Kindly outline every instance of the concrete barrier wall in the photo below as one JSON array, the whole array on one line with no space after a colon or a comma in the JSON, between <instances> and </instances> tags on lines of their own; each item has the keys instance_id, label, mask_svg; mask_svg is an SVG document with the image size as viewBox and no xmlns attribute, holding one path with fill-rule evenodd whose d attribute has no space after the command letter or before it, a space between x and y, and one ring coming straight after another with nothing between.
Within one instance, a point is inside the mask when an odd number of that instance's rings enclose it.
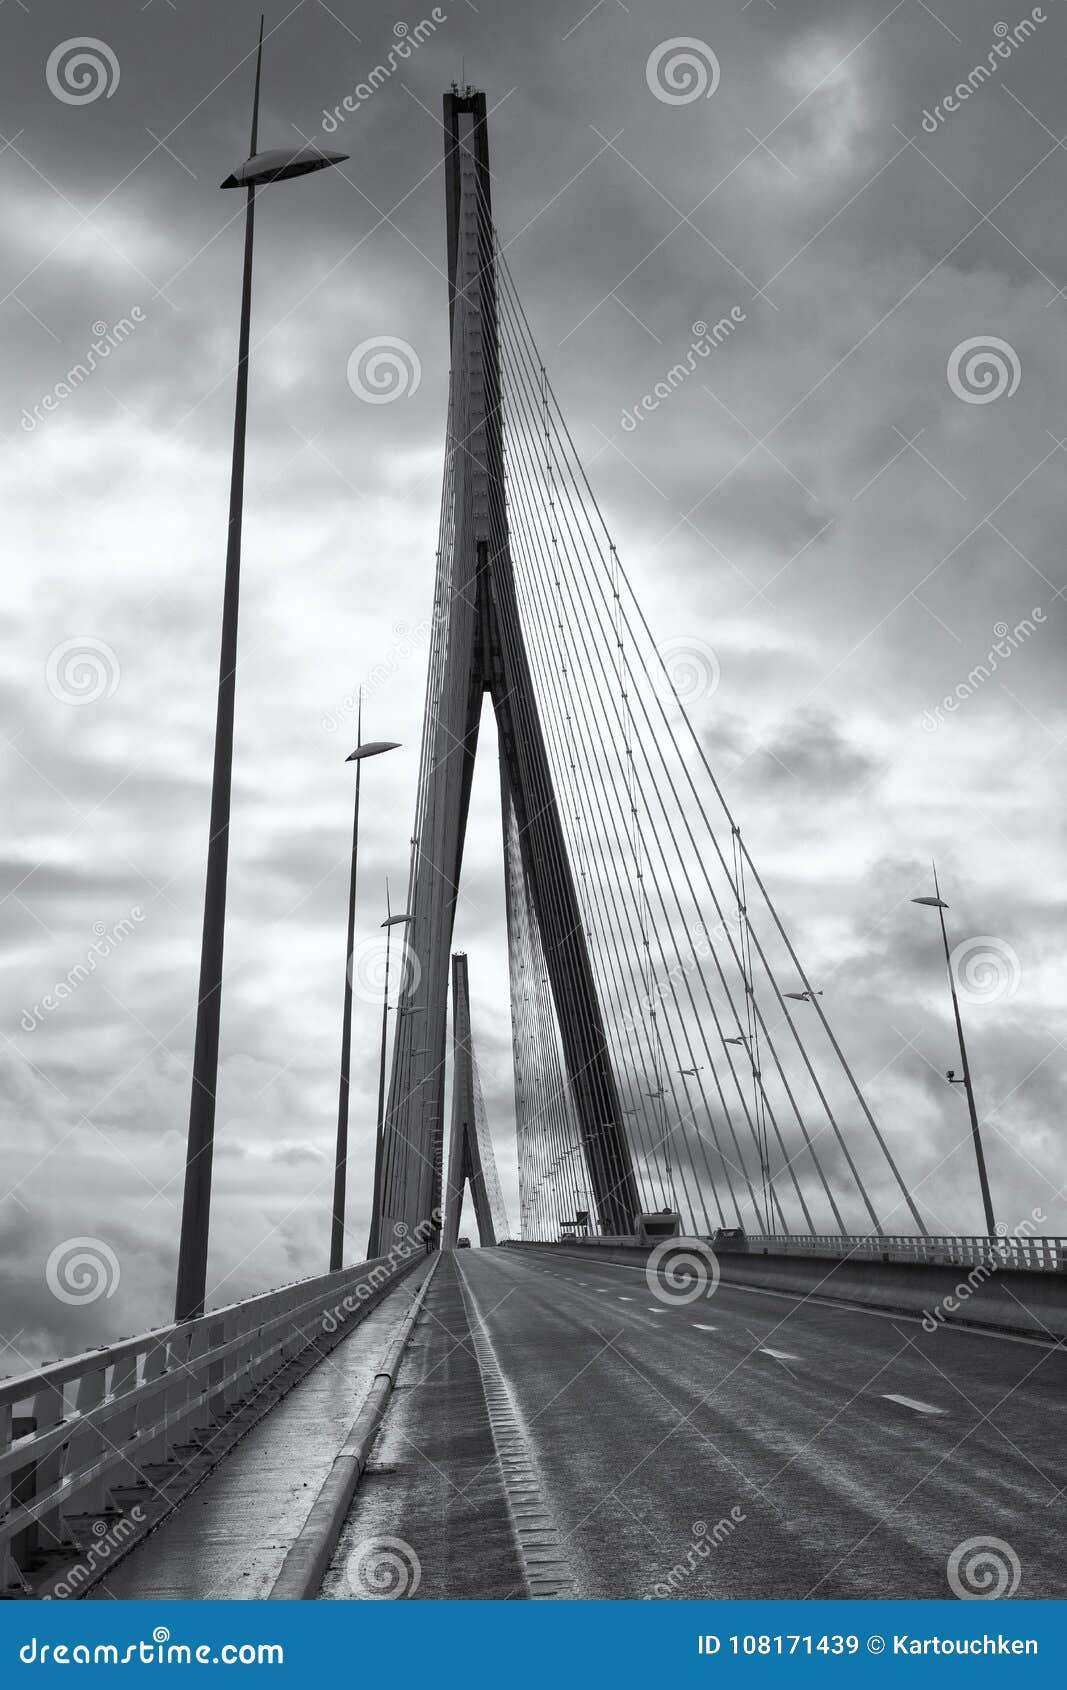
<instances>
[{"instance_id":1,"label":"concrete barrier wall","mask_svg":"<svg viewBox=\"0 0 1067 1690\"><path fill-rule=\"evenodd\" d=\"M924 1318L929 1331L943 1324L999 1330L1060 1341L1067 1339L1067 1274L995 1267L990 1270L915 1264L723 1252L718 1258L721 1282L828 1299ZM651 1254L649 1248L583 1241L569 1241L563 1245L515 1243L507 1247L543 1251L584 1259L625 1263L642 1268Z\"/></svg>"}]
</instances>

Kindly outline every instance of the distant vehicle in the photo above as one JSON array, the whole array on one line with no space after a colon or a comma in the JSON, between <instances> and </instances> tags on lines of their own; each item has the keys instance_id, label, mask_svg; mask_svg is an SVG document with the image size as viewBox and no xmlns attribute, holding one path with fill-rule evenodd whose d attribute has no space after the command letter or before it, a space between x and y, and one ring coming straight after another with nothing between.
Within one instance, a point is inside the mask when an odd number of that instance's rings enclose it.
<instances>
[{"instance_id":1,"label":"distant vehicle","mask_svg":"<svg viewBox=\"0 0 1067 1690\"><path fill-rule=\"evenodd\" d=\"M715 1250L740 1253L748 1253L748 1242L744 1229L739 1227L733 1228L727 1228L719 1227L712 1236L712 1245Z\"/></svg>"},{"instance_id":2,"label":"distant vehicle","mask_svg":"<svg viewBox=\"0 0 1067 1690\"><path fill-rule=\"evenodd\" d=\"M471 1248L471 1243L469 1237L459 1237L457 1240L457 1248Z\"/></svg>"}]
</instances>

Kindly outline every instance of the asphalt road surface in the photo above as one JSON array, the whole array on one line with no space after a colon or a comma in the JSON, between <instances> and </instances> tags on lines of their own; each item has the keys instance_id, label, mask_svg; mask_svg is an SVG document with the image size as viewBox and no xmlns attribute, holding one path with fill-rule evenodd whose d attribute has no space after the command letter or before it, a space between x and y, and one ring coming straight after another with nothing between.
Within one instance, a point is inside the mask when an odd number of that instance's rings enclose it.
<instances>
[{"instance_id":1,"label":"asphalt road surface","mask_svg":"<svg viewBox=\"0 0 1067 1690\"><path fill-rule=\"evenodd\" d=\"M962 1587L1038 1599L1067 1596L1062 1540L1067 1464L1067 1358L1062 1349L969 1331L924 1332L918 1321L726 1285L689 1303L650 1290L643 1271L548 1250L465 1250L443 1259L419 1321L376 1450L322 1590L327 1599L380 1595L397 1585L413 1598L949 1598Z\"/></svg>"}]
</instances>

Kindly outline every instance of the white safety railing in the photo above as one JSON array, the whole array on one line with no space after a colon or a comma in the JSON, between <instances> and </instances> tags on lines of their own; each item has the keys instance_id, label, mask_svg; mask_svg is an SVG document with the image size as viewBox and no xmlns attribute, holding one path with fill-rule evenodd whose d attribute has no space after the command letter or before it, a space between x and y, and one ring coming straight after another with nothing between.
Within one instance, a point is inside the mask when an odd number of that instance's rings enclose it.
<instances>
[{"instance_id":1,"label":"white safety railing","mask_svg":"<svg viewBox=\"0 0 1067 1690\"><path fill-rule=\"evenodd\" d=\"M815 1235L754 1235L731 1231L728 1235L713 1235L703 1240L724 1256L732 1254L801 1255L835 1258L970 1267L992 1262L999 1268L1046 1272L1067 1272L1067 1238L1043 1235L1024 1236L882 1235L875 1234L853 1235L834 1233ZM593 1235L579 1239L564 1237L558 1241L585 1247L640 1248L640 1241L632 1236Z\"/></svg>"},{"instance_id":2,"label":"white safety railing","mask_svg":"<svg viewBox=\"0 0 1067 1690\"><path fill-rule=\"evenodd\" d=\"M992 1261L1000 1268L1058 1272L1067 1270L1067 1238L1041 1235L1027 1236L877 1235L824 1234L820 1235L749 1235L736 1244L723 1241L718 1247L725 1253L737 1248L752 1253L813 1255L932 1265L975 1266Z\"/></svg>"},{"instance_id":3,"label":"white safety railing","mask_svg":"<svg viewBox=\"0 0 1067 1690\"><path fill-rule=\"evenodd\" d=\"M26 1588L25 1572L53 1556L71 1555L92 1521L123 1513L123 1493L147 1483L147 1469L172 1468L154 1487L156 1496L238 1411L249 1408L280 1371L306 1352L309 1363L325 1354L425 1253L413 1240L410 1249L355 1267L286 1286L189 1320L155 1330L0 1381L0 1592Z\"/></svg>"}]
</instances>

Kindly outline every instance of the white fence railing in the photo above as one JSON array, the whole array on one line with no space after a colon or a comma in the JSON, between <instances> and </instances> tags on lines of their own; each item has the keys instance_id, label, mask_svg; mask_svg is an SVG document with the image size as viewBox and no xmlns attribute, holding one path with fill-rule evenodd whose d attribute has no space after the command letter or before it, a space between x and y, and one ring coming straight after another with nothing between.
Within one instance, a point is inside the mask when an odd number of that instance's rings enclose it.
<instances>
[{"instance_id":1,"label":"white fence railing","mask_svg":"<svg viewBox=\"0 0 1067 1690\"><path fill-rule=\"evenodd\" d=\"M153 1500L177 1489L182 1471L238 1412L247 1411L287 1366L305 1354L309 1364L328 1351L425 1253L414 1241L410 1251L291 1285L0 1382L0 1592L27 1588L26 1572L55 1559L70 1560L101 1531L100 1520L122 1520L132 1488L146 1486Z\"/></svg>"},{"instance_id":2,"label":"white fence railing","mask_svg":"<svg viewBox=\"0 0 1067 1690\"><path fill-rule=\"evenodd\" d=\"M1067 1238L1041 1235L1029 1236L875 1235L747 1235L742 1246L748 1253L798 1254L885 1261L970 1267L993 1261L1001 1268L1057 1272L1067 1270ZM727 1254L732 1246L725 1244L722 1251Z\"/></svg>"},{"instance_id":3,"label":"white fence railing","mask_svg":"<svg viewBox=\"0 0 1067 1690\"><path fill-rule=\"evenodd\" d=\"M1067 1272L1067 1238L1044 1235L1025 1236L883 1235L850 1235L834 1233L818 1235L742 1235L734 1233L724 1238L714 1234L703 1240L724 1256L735 1254L803 1255L845 1259L972 1267L993 1261L999 1268L1046 1272ZM558 1242L579 1244L584 1247L638 1247L638 1240L631 1236L592 1235L575 1239L563 1236Z\"/></svg>"}]
</instances>

